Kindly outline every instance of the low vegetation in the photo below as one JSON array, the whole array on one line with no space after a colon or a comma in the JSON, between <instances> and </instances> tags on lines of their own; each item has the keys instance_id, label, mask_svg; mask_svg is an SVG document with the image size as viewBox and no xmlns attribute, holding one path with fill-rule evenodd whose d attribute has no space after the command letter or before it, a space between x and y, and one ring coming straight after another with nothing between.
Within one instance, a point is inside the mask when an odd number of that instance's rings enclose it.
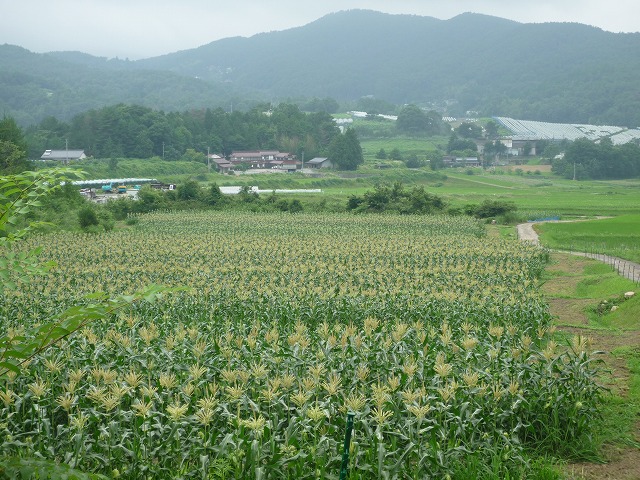
<instances>
[{"instance_id":1,"label":"low vegetation","mask_svg":"<svg viewBox=\"0 0 640 480\"><path fill-rule=\"evenodd\" d=\"M7 454L45 456L84 470L135 479L142 475L227 478L335 478L340 468L340 449L348 410L356 414L349 478L401 477L468 478L471 471L479 478L532 475L542 467L534 459L542 452L590 450L602 391L595 381L598 370L585 339L578 337L563 345L552 340L551 318L536 285L547 259L544 250L510 241L487 241L483 226L469 217L304 215L213 212L205 213L158 213L142 216L135 227L98 236L64 233L26 239L24 247L45 243L42 260L55 257L60 264L53 275L33 280L1 308L8 321L4 335L16 335L37 316L60 310L95 288L123 293L141 284L189 285L193 290L98 321L31 361L25 371L10 375L2 390L2 448Z\"/></svg>"},{"instance_id":2,"label":"low vegetation","mask_svg":"<svg viewBox=\"0 0 640 480\"><path fill-rule=\"evenodd\" d=\"M640 215L625 215L613 218L571 223L550 223L537 226L546 245L553 248L571 251L579 251L605 254L631 260L640 263Z\"/></svg>"}]
</instances>

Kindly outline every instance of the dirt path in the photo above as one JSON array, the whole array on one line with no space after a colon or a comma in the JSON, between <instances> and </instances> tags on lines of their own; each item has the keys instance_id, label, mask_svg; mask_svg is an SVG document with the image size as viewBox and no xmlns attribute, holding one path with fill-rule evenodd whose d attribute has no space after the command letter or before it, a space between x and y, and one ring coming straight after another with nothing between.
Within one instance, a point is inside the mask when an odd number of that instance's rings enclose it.
<instances>
[{"instance_id":1,"label":"dirt path","mask_svg":"<svg viewBox=\"0 0 640 480\"><path fill-rule=\"evenodd\" d=\"M562 298L553 293L581 281L580 273L586 265L579 257L591 258L607 263L620 274L636 282L640 282L640 265L620 258L597 254L563 251L554 251L556 263L548 267L558 273L563 272L567 275L557 275L542 287L545 294L549 294L549 301L552 314L557 317L561 330L575 334L587 335L592 339L594 348L604 353L604 360L611 373L602 380L612 391L626 399L631 378L627 358L613 353L616 349L624 346L633 347L640 345L640 330L628 330L623 333L592 329L588 327L589 320L584 310L593 303L593 299ZM606 463L574 463L567 465L564 471L566 480L640 480L640 449L629 445L610 444L604 446L602 453ZM518 239L539 245L539 239L532 223L517 225ZM640 440L640 422L636 422L635 426L630 434L633 439Z\"/></svg>"},{"instance_id":2,"label":"dirt path","mask_svg":"<svg viewBox=\"0 0 640 480\"><path fill-rule=\"evenodd\" d=\"M603 254L569 251L561 251L561 252L595 259L608 264L622 276L635 282L640 284L640 264L624 259ZM530 242L539 245L539 238L532 222L517 225L517 235L520 240Z\"/></svg>"}]
</instances>

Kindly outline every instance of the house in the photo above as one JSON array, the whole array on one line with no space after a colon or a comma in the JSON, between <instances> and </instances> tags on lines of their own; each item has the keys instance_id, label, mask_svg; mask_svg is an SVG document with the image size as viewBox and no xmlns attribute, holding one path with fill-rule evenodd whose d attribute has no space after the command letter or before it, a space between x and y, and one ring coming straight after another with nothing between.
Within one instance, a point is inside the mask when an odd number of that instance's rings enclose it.
<instances>
[{"instance_id":1,"label":"house","mask_svg":"<svg viewBox=\"0 0 640 480\"><path fill-rule=\"evenodd\" d=\"M211 155L210 160L211 164L213 164L219 173L225 174L229 173L233 168L233 164L223 157L215 155L216 156Z\"/></svg>"},{"instance_id":2,"label":"house","mask_svg":"<svg viewBox=\"0 0 640 480\"><path fill-rule=\"evenodd\" d=\"M323 168L330 168L334 167L330 159L321 157L316 157L306 162L307 167L310 168L314 168L318 169Z\"/></svg>"},{"instance_id":3,"label":"house","mask_svg":"<svg viewBox=\"0 0 640 480\"><path fill-rule=\"evenodd\" d=\"M464 158L460 157L447 156L443 157L444 167L477 167L481 166L481 162L479 161L478 157L466 157Z\"/></svg>"},{"instance_id":4,"label":"house","mask_svg":"<svg viewBox=\"0 0 640 480\"><path fill-rule=\"evenodd\" d=\"M86 159L87 157L84 152L84 150L46 150L40 158L42 161L48 160L65 161Z\"/></svg>"},{"instance_id":5,"label":"house","mask_svg":"<svg viewBox=\"0 0 640 480\"><path fill-rule=\"evenodd\" d=\"M278 168L282 168L286 165L287 170L291 169L291 165L296 165L295 169L299 163L295 156L289 153L276 151L260 151L243 151L233 152L229 158L229 162L234 166L243 164L251 168L259 168L263 169Z\"/></svg>"}]
</instances>

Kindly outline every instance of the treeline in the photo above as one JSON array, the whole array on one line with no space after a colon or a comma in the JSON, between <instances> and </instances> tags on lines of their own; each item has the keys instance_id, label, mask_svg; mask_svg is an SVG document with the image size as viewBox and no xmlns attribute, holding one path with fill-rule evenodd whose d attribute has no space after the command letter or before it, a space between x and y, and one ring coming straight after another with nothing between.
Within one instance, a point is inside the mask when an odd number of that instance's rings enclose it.
<instances>
[{"instance_id":1,"label":"treeline","mask_svg":"<svg viewBox=\"0 0 640 480\"><path fill-rule=\"evenodd\" d=\"M634 178L640 176L640 146L631 142L621 145L614 145L609 138L604 138L597 143L584 139L579 139L568 145L563 158L554 159L552 166L552 172L565 178L586 179L611 179Z\"/></svg>"},{"instance_id":2,"label":"treeline","mask_svg":"<svg viewBox=\"0 0 640 480\"><path fill-rule=\"evenodd\" d=\"M332 142L341 133L329 113L324 112L304 113L298 106L291 104L280 104L274 107L268 104L261 104L247 112L236 111L229 113L219 108L167 113L138 105L120 104L88 111L75 116L70 122L63 122L53 117L47 117L37 125L28 128L25 133L31 159L39 158L46 149L64 149L66 144L71 149L83 149L87 155L99 158L143 158L160 157L168 160L189 159L206 161L205 152L227 155L238 150L270 149L288 152L309 158L325 154Z\"/></svg>"}]
</instances>

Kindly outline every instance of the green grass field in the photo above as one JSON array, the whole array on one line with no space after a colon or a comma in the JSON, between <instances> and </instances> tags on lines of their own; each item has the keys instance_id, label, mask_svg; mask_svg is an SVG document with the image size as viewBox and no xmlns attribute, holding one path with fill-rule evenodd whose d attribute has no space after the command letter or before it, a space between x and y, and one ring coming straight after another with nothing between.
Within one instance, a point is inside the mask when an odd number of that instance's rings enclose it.
<instances>
[{"instance_id":1,"label":"green grass field","mask_svg":"<svg viewBox=\"0 0 640 480\"><path fill-rule=\"evenodd\" d=\"M603 253L635 261L640 263L640 214L624 215L613 218L571 223L553 223L541 224L537 228L545 245L556 249L585 251Z\"/></svg>"}]
</instances>

